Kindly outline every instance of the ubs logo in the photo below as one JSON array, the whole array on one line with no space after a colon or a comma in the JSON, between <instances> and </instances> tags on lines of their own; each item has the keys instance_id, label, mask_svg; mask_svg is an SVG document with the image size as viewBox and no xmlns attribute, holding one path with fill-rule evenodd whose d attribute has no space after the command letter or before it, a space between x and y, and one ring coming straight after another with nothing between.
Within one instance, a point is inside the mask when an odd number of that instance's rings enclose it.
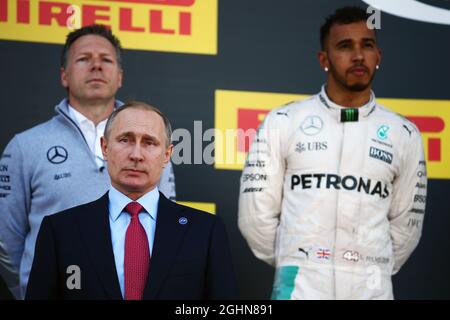
<instances>
[{"instance_id":1,"label":"ubs logo","mask_svg":"<svg viewBox=\"0 0 450 320\"><path fill-rule=\"evenodd\" d=\"M66 149L64 147L60 146L52 146L47 152L47 158L50 163L55 164L60 164L66 161L68 157L68 153Z\"/></svg>"},{"instance_id":2,"label":"ubs logo","mask_svg":"<svg viewBox=\"0 0 450 320\"><path fill-rule=\"evenodd\" d=\"M320 151L327 150L327 142L325 141L323 142L310 142L304 143L300 142L296 144L295 152L301 153L305 151Z\"/></svg>"}]
</instances>

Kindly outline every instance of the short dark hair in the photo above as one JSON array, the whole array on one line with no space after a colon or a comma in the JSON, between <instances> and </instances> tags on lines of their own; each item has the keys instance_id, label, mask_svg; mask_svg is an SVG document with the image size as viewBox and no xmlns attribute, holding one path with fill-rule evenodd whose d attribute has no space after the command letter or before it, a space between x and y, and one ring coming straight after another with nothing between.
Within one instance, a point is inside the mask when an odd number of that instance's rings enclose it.
<instances>
[{"instance_id":1,"label":"short dark hair","mask_svg":"<svg viewBox=\"0 0 450 320\"><path fill-rule=\"evenodd\" d=\"M338 9L332 14L327 17L324 24L321 26L320 33L320 37L321 47L323 51L325 48L325 44L326 40L329 35L331 27L335 24L349 24L363 21L367 22L370 17L370 15L367 11L360 7L352 6L347 6Z\"/></svg>"},{"instance_id":2,"label":"short dark hair","mask_svg":"<svg viewBox=\"0 0 450 320\"><path fill-rule=\"evenodd\" d=\"M169 120L159 109L144 102L138 101L129 101L120 107L116 108L110 116L107 121L104 132L104 139L108 140L113 123L118 114L123 111L131 108L138 109L155 112L157 114L162 118L165 127L166 141L166 148L170 146L171 142L172 130L171 125Z\"/></svg>"},{"instance_id":3,"label":"short dark hair","mask_svg":"<svg viewBox=\"0 0 450 320\"><path fill-rule=\"evenodd\" d=\"M66 68L67 66L68 56L69 50L73 43L78 39L83 36L90 35L95 35L100 36L108 40L113 46L115 50L117 62L121 67L121 62L122 49L120 41L117 37L112 34L111 30L104 26L103 25L92 25L86 26L71 32L67 36L65 44L62 51L61 58L61 67Z\"/></svg>"}]
</instances>

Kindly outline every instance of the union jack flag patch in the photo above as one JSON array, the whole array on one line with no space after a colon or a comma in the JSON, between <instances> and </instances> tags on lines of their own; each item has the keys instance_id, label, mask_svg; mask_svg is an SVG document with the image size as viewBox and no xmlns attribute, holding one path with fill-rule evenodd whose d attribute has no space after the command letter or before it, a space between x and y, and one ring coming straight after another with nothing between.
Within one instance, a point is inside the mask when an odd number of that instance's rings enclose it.
<instances>
[{"instance_id":1,"label":"union jack flag patch","mask_svg":"<svg viewBox=\"0 0 450 320\"><path fill-rule=\"evenodd\" d=\"M329 249L319 248L316 252L316 257L319 259L324 259L329 260L331 255L331 253Z\"/></svg>"}]
</instances>

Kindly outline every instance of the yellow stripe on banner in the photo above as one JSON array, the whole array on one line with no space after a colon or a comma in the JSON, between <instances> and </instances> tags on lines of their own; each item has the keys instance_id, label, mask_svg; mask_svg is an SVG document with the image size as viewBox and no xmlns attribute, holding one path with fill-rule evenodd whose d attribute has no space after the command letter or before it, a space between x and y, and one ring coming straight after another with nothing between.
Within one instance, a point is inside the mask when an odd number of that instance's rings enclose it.
<instances>
[{"instance_id":1,"label":"yellow stripe on banner","mask_svg":"<svg viewBox=\"0 0 450 320\"><path fill-rule=\"evenodd\" d=\"M199 210L207 212L214 215L216 214L216 205L215 203L197 202L181 201L177 201L178 204L183 205Z\"/></svg>"}]
</instances>

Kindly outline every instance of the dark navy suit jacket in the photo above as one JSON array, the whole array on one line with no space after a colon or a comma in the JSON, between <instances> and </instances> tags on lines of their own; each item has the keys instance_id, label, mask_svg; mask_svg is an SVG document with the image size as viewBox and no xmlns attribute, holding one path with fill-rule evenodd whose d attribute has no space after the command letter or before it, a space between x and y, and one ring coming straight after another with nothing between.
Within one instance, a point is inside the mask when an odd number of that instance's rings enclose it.
<instances>
[{"instance_id":1,"label":"dark navy suit jacket","mask_svg":"<svg viewBox=\"0 0 450 320\"><path fill-rule=\"evenodd\" d=\"M109 299L118 300L122 298L115 265L111 239L108 204L108 193L97 200L44 218L37 239L34 259L27 288L26 299ZM235 299L239 298L232 260L224 225L219 217L174 203L160 194L153 250L148 278L144 293L144 299ZM80 289L74 288L76 274L80 275ZM68 267L77 265L79 273Z\"/></svg>"},{"instance_id":2,"label":"dark navy suit jacket","mask_svg":"<svg viewBox=\"0 0 450 320\"><path fill-rule=\"evenodd\" d=\"M0 300L13 300L14 298L8 288L2 277L0 275Z\"/></svg>"}]
</instances>

